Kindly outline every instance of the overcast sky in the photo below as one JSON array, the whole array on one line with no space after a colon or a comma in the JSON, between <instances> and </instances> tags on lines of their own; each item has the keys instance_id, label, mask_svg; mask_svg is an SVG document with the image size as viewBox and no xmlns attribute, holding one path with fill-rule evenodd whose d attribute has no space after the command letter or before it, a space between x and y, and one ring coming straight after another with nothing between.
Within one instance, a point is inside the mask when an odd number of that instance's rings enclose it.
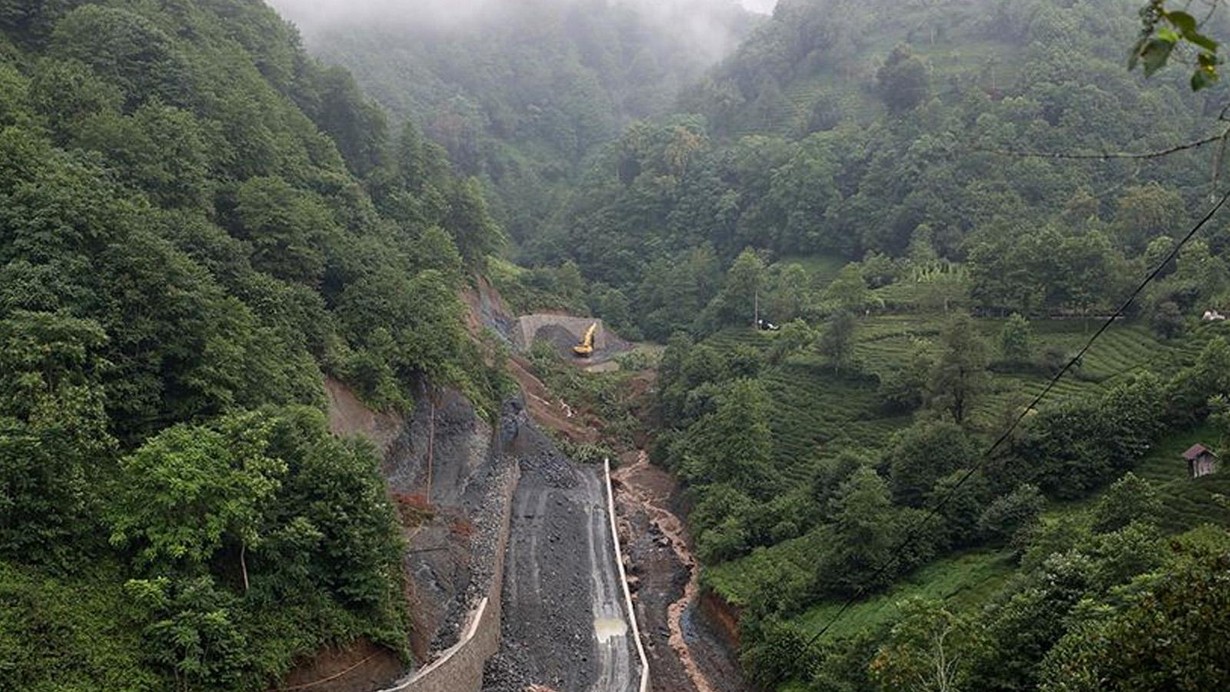
<instances>
[{"instance_id":1,"label":"overcast sky","mask_svg":"<svg viewBox=\"0 0 1230 692\"><path fill-rule=\"evenodd\" d=\"M518 0L266 0L285 17L296 23L305 34L310 34L319 28L348 19L362 21L383 17L393 18L422 17L426 21L457 22L478 15L494 4L514 2ZM708 4L725 5L736 2L753 11L769 14L778 0L611 0L636 4L657 16L667 16L672 10Z\"/></svg>"}]
</instances>

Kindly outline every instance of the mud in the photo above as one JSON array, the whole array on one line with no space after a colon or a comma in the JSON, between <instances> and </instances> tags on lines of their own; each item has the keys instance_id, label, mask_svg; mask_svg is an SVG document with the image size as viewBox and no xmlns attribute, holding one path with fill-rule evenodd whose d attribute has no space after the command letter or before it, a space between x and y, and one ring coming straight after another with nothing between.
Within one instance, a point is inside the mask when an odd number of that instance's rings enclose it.
<instances>
[{"instance_id":1,"label":"mud","mask_svg":"<svg viewBox=\"0 0 1230 692\"><path fill-rule=\"evenodd\" d=\"M404 667L397 654L384 647L375 644L364 637L347 647L326 649L319 652L310 660L293 669L276 689L276 692L317 692L323 690L334 692L367 692L377 688L400 673Z\"/></svg>"},{"instance_id":2,"label":"mud","mask_svg":"<svg viewBox=\"0 0 1230 692\"><path fill-rule=\"evenodd\" d=\"M736 656L698 607L699 573L685 525L676 514L677 485L670 473L649 464L644 452L625 455L623 466L612 474L616 487L617 513L620 517L620 532L632 584L638 619L641 623L651 674L651 689L662 692L741 692L751 689L742 678Z\"/></svg>"}]
</instances>

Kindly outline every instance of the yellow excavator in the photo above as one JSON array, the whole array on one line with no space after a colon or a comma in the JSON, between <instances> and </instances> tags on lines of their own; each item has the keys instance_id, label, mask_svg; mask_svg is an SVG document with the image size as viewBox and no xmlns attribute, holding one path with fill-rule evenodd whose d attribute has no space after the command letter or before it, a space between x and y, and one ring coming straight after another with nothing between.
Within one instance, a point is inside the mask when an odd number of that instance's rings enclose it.
<instances>
[{"instance_id":1,"label":"yellow excavator","mask_svg":"<svg viewBox=\"0 0 1230 692\"><path fill-rule=\"evenodd\" d=\"M598 324L595 321L587 330L583 338L579 344L573 347L574 354L580 357L589 357L593 352L594 348L593 344L595 332Z\"/></svg>"}]
</instances>

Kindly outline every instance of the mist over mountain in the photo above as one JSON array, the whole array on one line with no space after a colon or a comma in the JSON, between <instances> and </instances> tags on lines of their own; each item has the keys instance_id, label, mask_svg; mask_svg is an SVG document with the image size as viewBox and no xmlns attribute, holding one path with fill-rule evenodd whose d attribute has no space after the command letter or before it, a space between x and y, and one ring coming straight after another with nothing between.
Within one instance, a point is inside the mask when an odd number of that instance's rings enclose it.
<instances>
[{"instance_id":1,"label":"mist over mountain","mask_svg":"<svg viewBox=\"0 0 1230 692\"><path fill-rule=\"evenodd\" d=\"M456 29L498 21L532 7L582 5L586 0L521 0L515 3L504 0L414 0L408 3L397 0L360 0L356 2L343 2L339 0L271 0L270 4L299 27L309 39L339 28L377 24L383 27L402 26L419 28ZM605 5L629 7L658 27L680 32L687 41L699 45L715 60L733 48L738 39L721 18L729 16L736 7L757 14L770 14L778 0L606 0Z\"/></svg>"},{"instance_id":2,"label":"mist over mountain","mask_svg":"<svg viewBox=\"0 0 1230 692\"><path fill-rule=\"evenodd\" d=\"M276 0L274 4L301 27L313 54L351 70L359 86L392 114L395 122L406 120L444 148L458 173L478 176L491 194L492 212L514 239L523 237L553 213L568 181L575 178L584 159L597 147L615 140L628 123L670 112L680 91L700 79L709 68L735 51L740 41L767 18L735 0L524 0L514 2L490 0L426 0L401 5L390 0L361 0L353 4Z\"/></svg>"}]
</instances>

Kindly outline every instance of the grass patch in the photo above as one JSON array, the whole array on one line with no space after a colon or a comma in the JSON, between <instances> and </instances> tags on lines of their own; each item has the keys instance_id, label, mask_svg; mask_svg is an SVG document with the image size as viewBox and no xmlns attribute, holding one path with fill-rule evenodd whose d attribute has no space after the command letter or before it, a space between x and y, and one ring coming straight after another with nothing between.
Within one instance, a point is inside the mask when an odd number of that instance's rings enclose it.
<instances>
[{"instance_id":1,"label":"grass patch","mask_svg":"<svg viewBox=\"0 0 1230 692\"><path fill-rule=\"evenodd\" d=\"M844 257L826 255L812 255L808 256L783 256L775 264L783 267L790 264L796 264L803 268L810 280L812 285L817 288L825 288L848 262Z\"/></svg>"},{"instance_id":2,"label":"grass patch","mask_svg":"<svg viewBox=\"0 0 1230 692\"><path fill-rule=\"evenodd\" d=\"M903 600L916 597L945 601L952 607L961 610L977 608L987 601L1013 572L1016 567L1007 550L980 550L963 553L938 560L916 571L908 577L899 581L888 591L851 606L826 634L826 638L839 638L852 635L864 629L891 622L899 614L898 603ZM834 617L845 601L833 600L818 603L796 618L795 622L808 632L816 633Z\"/></svg>"}]
</instances>

